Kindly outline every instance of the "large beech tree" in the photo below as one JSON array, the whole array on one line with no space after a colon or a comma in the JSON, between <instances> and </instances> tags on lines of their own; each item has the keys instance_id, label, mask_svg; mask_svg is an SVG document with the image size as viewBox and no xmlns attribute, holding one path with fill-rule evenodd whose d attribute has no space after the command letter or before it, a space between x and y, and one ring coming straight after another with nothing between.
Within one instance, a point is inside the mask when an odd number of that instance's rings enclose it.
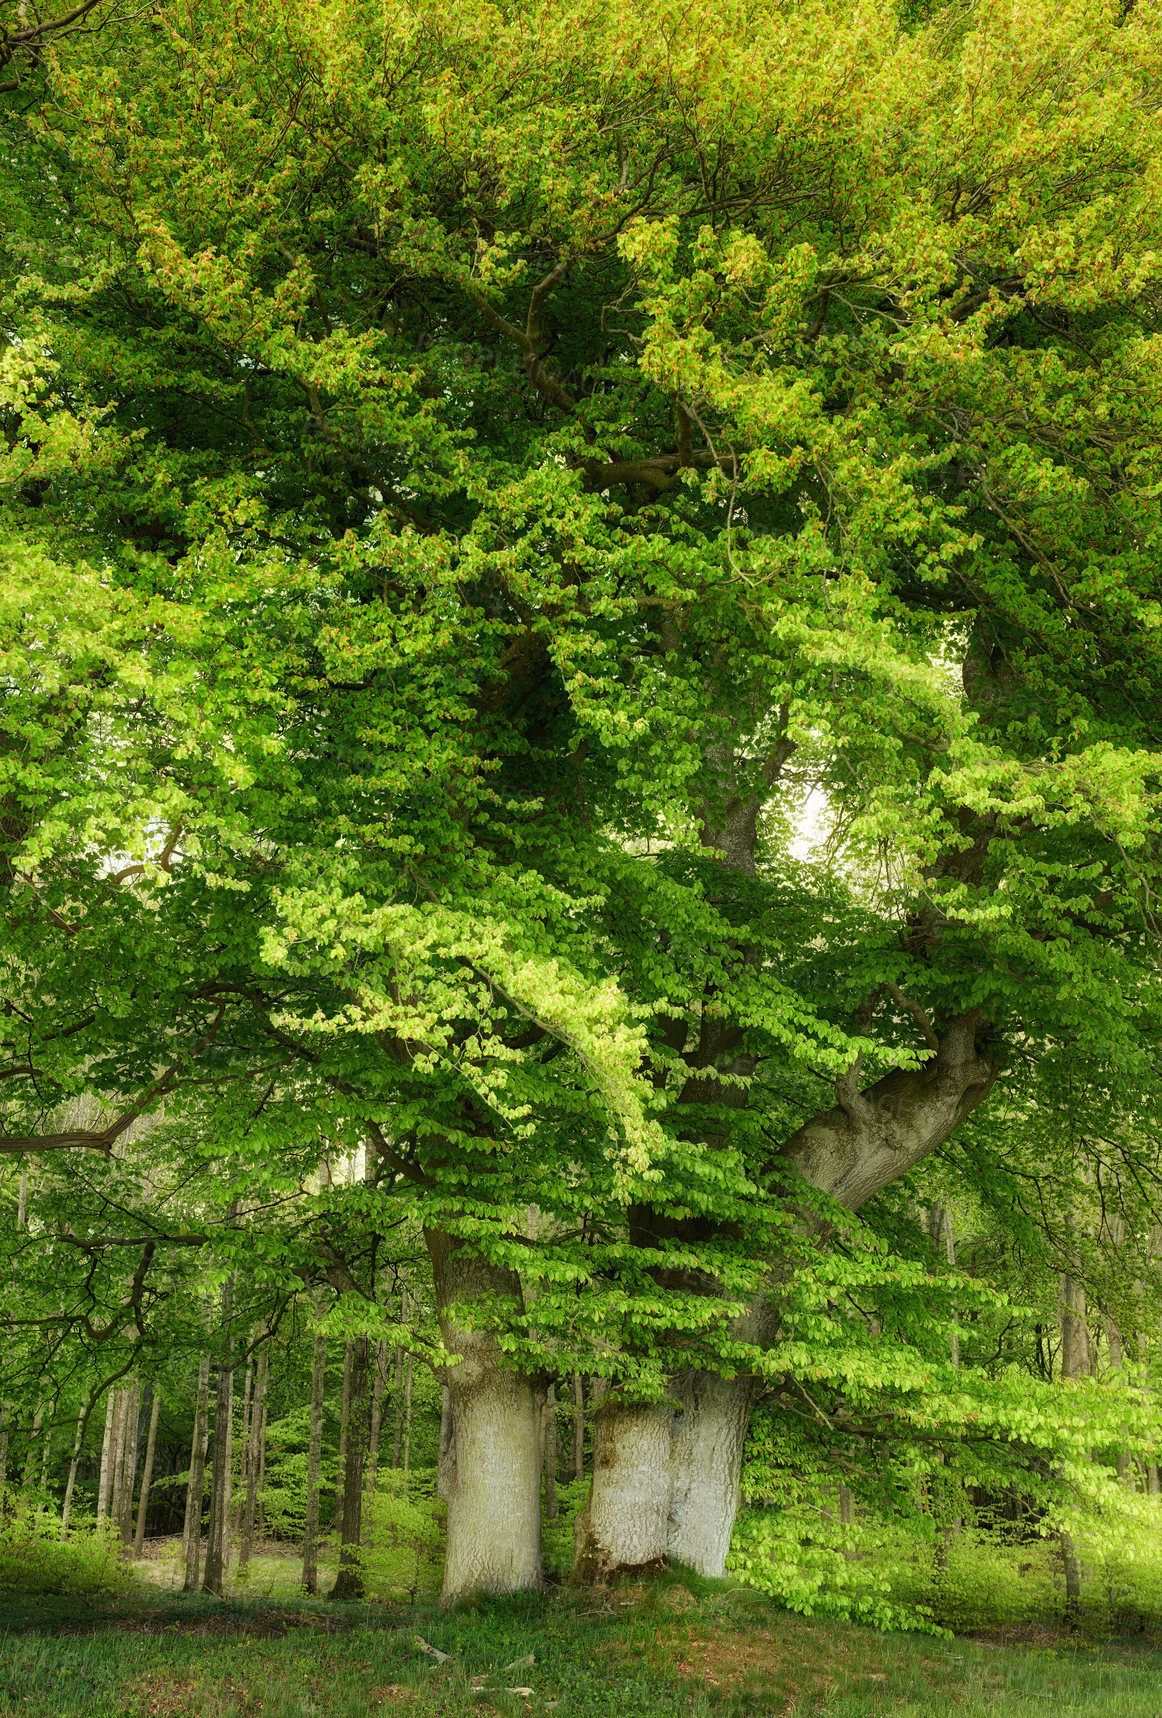
<instances>
[{"instance_id":1,"label":"large beech tree","mask_svg":"<svg viewBox=\"0 0 1162 1718\"><path fill-rule=\"evenodd\" d=\"M725 1566L748 1418L764 1381L780 1374L781 1306L798 1263L825 1255L839 1210L864 1207L1006 1092L1133 1089L1144 1112L1156 1107L1160 393L1157 20L1149 9L980 3L902 19L887 5L525 7L300 0L255 9L187 0L25 52L3 133L3 798L8 1151L105 1150L146 1110L199 1114L244 1181L290 1155L370 1141L377 1198L416 1204L430 1239L456 1445L446 1591L538 1582L540 1406L547 1371L608 1376L577 1563L583 1576L674 1557L713 1575ZM77 1089L100 1091L112 1120L54 1134L43 1116ZM824 854L801 858L804 806L828 836Z\"/></svg>"}]
</instances>

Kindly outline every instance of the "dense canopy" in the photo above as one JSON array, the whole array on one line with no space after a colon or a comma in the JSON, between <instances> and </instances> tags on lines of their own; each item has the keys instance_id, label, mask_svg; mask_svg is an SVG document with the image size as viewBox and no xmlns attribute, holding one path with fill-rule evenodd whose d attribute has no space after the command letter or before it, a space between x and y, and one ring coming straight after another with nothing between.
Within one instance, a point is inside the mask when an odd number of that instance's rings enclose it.
<instances>
[{"instance_id":1,"label":"dense canopy","mask_svg":"<svg viewBox=\"0 0 1162 1718\"><path fill-rule=\"evenodd\" d=\"M0 1152L34 1162L60 1304L69 1305L84 1235L141 1328L162 1272L189 1272L192 1228L273 1303L325 1279L377 1318L377 1262L401 1223L423 1226L441 1335L423 1339L450 1392L455 1440L446 1591L539 1580L539 1392L574 1372L607 1380L578 1568L593 1574L670 1556L720 1574L730 1541L748 1424L836 1446L881 1411L901 1438L989 1425L992 1463L1036 1487L1129 1424L1125 1392L1067 1431L1010 1367L997 1270L955 1284L960 1314L983 1293L981 1353L958 1370L915 1207L966 1201L1015 1270L1084 1274L1130 1345L1157 1315L1159 762L1162 757L1162 166L1157 125L1162 25L1148 6L975 4L499 5L347 0L167 0L142 14L105 4L3 36L0 286L0 760L5 1096ZM320 1164L366 1149L367 1179L340 1206L318 1192ZM179 1238L156 1201L196 1186ZM102 1243L113 1208L138 1266ZM809 1432L786 1402L816 1388Z\"/></svg>"}]
</instances>

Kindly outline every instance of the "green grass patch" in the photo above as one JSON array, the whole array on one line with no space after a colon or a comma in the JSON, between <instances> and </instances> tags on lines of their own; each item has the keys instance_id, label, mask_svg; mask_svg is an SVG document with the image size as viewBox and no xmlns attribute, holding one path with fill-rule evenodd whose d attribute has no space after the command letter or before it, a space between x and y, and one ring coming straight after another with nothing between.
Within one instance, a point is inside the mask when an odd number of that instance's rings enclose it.
<instances>
[{"instance_id":1,"label":"green grass patch","mask_svg":"<svg viewBox=\"0 0 1162 1718\"><path fill-rule=\"evenodd\" d=\"M445 1614L433 1606L351 1606L238 1598L222 1602L140 1589L124 1596L0 1599L0 1714L39 1718L362 1718L379 1713L410 1717L550 1713L556 1718L743 1718L750 1714L780 1714L784 1718L919 1718L1025 1718L1054 1709L1056 1718L1158 1718L1162 1708L1162 1652L1121 1644L1086 1644L1061 1636L1010 1644L880 1633L846 1623L790 1615L755 1592L672 1577L636 1587L597 1592L568 1591L467 1605ZM423 1650L418 1638L449 1657L443 1663Z\"/></svg>"}]
</instances>

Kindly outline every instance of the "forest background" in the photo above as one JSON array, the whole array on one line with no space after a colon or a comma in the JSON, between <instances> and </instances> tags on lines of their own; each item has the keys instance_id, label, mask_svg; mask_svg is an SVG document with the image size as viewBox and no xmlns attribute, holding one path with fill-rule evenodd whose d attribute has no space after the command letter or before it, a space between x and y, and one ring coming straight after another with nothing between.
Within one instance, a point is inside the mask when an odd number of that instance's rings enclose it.
<instances>
[{"instance_id":1,"label":"forest background","mask_svg":"<svg viewBox=\"0 0 1162 1718\"><path fill-rule=\"evenodd\" d=\"M183 1578L220 1592L236 1534L302 1550L311 1591L323 1533L338 1592L508 1592L674 1566L742 1579L795 1607L926 1626L964 1619L966 1557L989 1590L1158 1611L1159 967L1160 32L1156 9L1091 4L467 6L314 0L250 8L208 0L134 8L94 0L54 16L16 8L1 34L0 867L3 873L3 1465L6 1565L65 1581L93 1530L127 1542L184 1531Z\"/></svg>"}]
</instances>

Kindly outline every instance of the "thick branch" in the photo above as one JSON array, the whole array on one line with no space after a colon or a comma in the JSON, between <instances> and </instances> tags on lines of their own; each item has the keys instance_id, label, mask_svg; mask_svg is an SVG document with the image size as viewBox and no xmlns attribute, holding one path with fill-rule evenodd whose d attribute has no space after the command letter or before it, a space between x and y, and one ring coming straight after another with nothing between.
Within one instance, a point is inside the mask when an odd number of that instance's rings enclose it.
<instances>
[{"instance_id":1,"label":"thick branch","mask_svg":"<svg viewBox=\"0 0 1162 1718\"><path fill-rule=\"evenodd\" d=\"M996 1064L976 1049L975 1038L980 1019L976 1009L954 1020L939 1039L937 1053L918 1070L893 1070L864 1092L846 1090L847 1100L812 1118L783 1145L781 1153L812 1185L832 1195L842 1205L853 1210L916 1165L948 1138L988 1095L998 1074Z\"/></svg>"}]
</instances>

